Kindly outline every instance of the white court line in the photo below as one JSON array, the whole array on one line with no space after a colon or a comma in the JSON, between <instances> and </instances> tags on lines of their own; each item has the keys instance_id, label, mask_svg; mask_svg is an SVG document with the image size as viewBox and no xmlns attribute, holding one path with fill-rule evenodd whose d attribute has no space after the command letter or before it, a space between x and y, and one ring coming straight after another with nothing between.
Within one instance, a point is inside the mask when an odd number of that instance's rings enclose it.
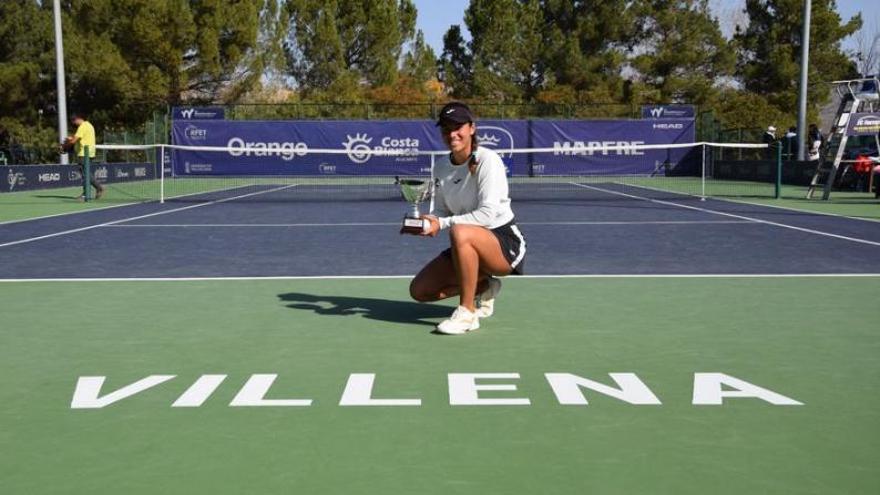
<instances>
[{"instance_id":1,"label":"white court line","mask_svg":"<svg viewBox=\"0 0 880 495\"><path fill-rule=\"evenodd\" d=\"M0 226L31 221L46 219L77 214L101 211L113 208L142 204L146 204L146 202L136 201L129 203L123 203L87 209L40 216L20 219L10 220L0 222Z\"/></svg>"},{"instance_id":2,"label":"white court line","mask_svg":"<svg viewBox=\"0 0 880 495\"><path fill-rule=\"evenodd\" d=\"M376 280L411 279L415 274L408 275L353 275L301 276L229 277L144 277L122 278L46 278L0 279L0 283L51 282L188 282L215 281L261 281L334 280ZM714 278L725 279L763 279L814 278L880 278L880 273L784 273L780 274L577 274L508 276L506 280L527 279L710 279Z\"/></svg>"},{"instance_id":3,"label":"white court line","mask_svg":"<svg viewBox=\"0 0 880 495\"><path fill-rule=\"evenodd\" d=\"M642 185L629 184L622 182L614 182L627 187L631 187L674 194L684 196L704 199L709 198L716 201L723 201L736 204L741 204L785 210L789 211L848 219L867 222L880 223L880 219L859 217L829 212L818 211L793 207L767 204L739 199L728 198L728 197L711 196L704 197L700 195L677 191L674 191Z\"/></svg>"},{"instance_id":4,"label":"white court line","mask_svg":"<svg viewBox=\"0 0 880 495\"><path fill-rule=\"evenodd\" d=\"M0 222L0 226L11 224L27 222L71 215L95 212L119 207L145 205L153 203L158 204L159 200L133 200L130 202L86 209L33 217L4 221ZM166 196L165 200L175 199L206 194L213 194L219 192L224 192L252 186L246 185L226 188L183 194L172 196Z\"/></svg>"},{"instance_id":5,"label":"white court line","mask_svg":"<svg viewBox=\"0 0 880 495\"><path fill-rule=\"evenodd\" d=\"M737 204L746 204L761 207L765 207L790 211L811 214L842 218L867 222L880 223L880 219L859 217L828 212L817 211L792 207L759 203L744 200L740 200L720 197L710 196L711 199L719 201L724 201ZM643 186L635 186L638 187L645 187Z\"/></svg>"},{"instance_id":6,"label":"white court line","mask_svg":"<svg viewBox=\"0 0 880 495\"><path fill-rule=\"evenodd\" d=\"M753 222L794 230L807 233L835 238L848 241L880 247L880 242L873 241L845 236L776 222L769 221L757 218L734 214L667 201L659 200L601 188L578 183L571 182L570 184L580 187L610 194L622 196L646 201L659 204L674 206L717 215L746 220Z\"/></svg>"},{"instance_id":7,"label":"white court line","mask_svg":"<svg viewBox=\"0 0 880 495\"><path fill-rule=\"evenodd\" d=\"M44 239L66 235L85 231L131 221L197 208L257 195L264 194L290 188L297 185L293 184L262 191L255 192L223 199L167 210L152 213L88 226L20 240L0 244L0 248L32 242Z\"/></svg>"},{"instance_id":8,"label":"white court line","mask_svg":"<svg viewBox=\"0 0 880 495\"><path fill-rule=\"evenodd\" d=\"M834 217L876 223L880 223L880 219L858 217L836 213L805 209L788 206L774 205L724 197L712 196L711 195L706 197L717 201L723 201L736 204L743 204L797 212L818 215ZM616 183L630 187L668 193L697 198L705 198L700 195L677 191L674 191L642 185L628 184L621 182Z\"/></svg>"},{"instance_id":9,"label":"white court line","mask_svg":"<svg viewBox=\"0 0 880 495\"><path fill-rule=\"evenodd\" d=\"M107 228L193 228L198 227L221 228L262 228L285 227L337 227L360 226L397 226L401 224L392 222L359 222L355 223L284 223L262 224L122 224L106 225ZM549 222L518 222L517 225L670 225L711 224L754 224L755 222L744 220L732 220L728 221L571 221Z\"/></svg>"}]
</instances>

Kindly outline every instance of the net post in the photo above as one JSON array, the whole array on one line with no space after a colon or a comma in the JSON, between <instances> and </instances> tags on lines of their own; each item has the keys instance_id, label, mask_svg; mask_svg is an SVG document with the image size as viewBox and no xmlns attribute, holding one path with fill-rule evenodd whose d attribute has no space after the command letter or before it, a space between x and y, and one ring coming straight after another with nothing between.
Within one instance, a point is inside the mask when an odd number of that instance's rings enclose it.
<instances>
[{"instance_id":1,"label":"net post","mask_svg":"<svg viewBox=\"0 0 880 495\"><path fill-rule=\"evenodd\" d=\"M160 144L159 149L159 153L160 161L159 159L160 181L160 196L159 200L160 204L164 204L165 200L164 185L165 187L165 166L164 168L165 146Z\"/></svg>"},{"instance_id":2,"label":"net post","mask_svg":"<svg viewBox=\"0 0 880 495\"><path fill-rule=\"evenodd\" d=\"M701 144L702 148L701 171L701 188L700 201L705 201L706 197L706 158L707 148L705 142Z\"/></svg>"},{"instance_id":3,"label":"net post","mask_svg":"<svg viewBox=\"0 0 880 495\"><path fill-rule=\"evenodd\" d=\"M90 147L86 144L83 148L84 153L83 160L83 170L84 192L84 201L88 202L92 199L91 188L90 154Z\"/></svg>"},{"instance_id":4,"label":"net post","mask_svg":"<svg viewBox=\"0 0 880 495\"><path fill-rule=\"evenodd\" d=\"M776 162L776 173L775 188L774 199L781 199L782 175L782 147L777 145Z\"/></svg>"},{"instance_id":5,"label":"net post","mask_svg":"<svg viewBox=\"0 0 880 495\"><path fill-rule=\"evenodd\" d=\"M430 156L430 178L429 176L430 184L430 192L429 209L429 213L434 211L434 198L435 186L434 175L435 155L432 153Z\"/></svg>"}]
</instances>

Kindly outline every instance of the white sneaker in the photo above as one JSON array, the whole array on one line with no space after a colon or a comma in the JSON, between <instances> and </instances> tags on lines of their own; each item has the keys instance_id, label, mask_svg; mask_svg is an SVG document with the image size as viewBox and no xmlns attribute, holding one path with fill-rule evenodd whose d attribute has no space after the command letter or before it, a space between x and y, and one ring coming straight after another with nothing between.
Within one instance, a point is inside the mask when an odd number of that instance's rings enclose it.
<instances>
[{"instance_id":1,"label":"white sneaker","mask_svg":"<svg viewBox=\"0 0 880 495\"><path fill-rule=\"evenodd\" d=\"M479 318L477 312L472 312L462 306L458 306L449 319L443 321L437 325L437 332L450 335L459 335L479 328Z\"/></svg>"},{"instance_id":2,"label":"white sneaker","mask_svg":"<svg viewBox=\"0 0 880 495\"><path fill-rule=\"evenodd\" d=\"M479 317L483 318L491 316L494 312L494 302L501 289L501 280L494 277L488 277L488 286L486 290L477 296L477 313Z\"/></svg>"}]
</instances>

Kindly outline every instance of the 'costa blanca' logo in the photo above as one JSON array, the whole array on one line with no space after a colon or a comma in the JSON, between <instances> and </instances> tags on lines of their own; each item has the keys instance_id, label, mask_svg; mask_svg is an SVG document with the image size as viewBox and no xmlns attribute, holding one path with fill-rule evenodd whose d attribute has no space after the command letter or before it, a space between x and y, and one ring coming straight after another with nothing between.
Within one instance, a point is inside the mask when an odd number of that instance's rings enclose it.
<instances>
[{"instance_id":1,"label":"'costa blanca' logo","mask_svg":"<svg viewBox=\"0 0 880 495\"><path fill-rule=\"evenodd\" d=\"M350 160L355 163L362 164L368 162L372 157L371 151L377 152L386 157L391 157L390 159L396 162L411 162L417 160L420 143L418 139L406 137L401 138L389 136L383 136L378 145L370 146L373 141L373 137L368 137L367 133L361 134L357 133L353 136L347 134L347 141L342 143L346 150Z\"/></svg>"},{"instance_id":2,"label":"'costa blanca' logo","mask_svg":"<svg viewBox=\"0 0 880 495\"><path fill-rule=\"evenodd\" d=\"M374 139L368 137L366 133L362 135L356 132L355 136L347 135L347 141L343 142L343 145L347 151L347 155L351 161L360 164L366 163L371 157L369 153L371 149L369 145Z\"/></svg>"}]
</instances>

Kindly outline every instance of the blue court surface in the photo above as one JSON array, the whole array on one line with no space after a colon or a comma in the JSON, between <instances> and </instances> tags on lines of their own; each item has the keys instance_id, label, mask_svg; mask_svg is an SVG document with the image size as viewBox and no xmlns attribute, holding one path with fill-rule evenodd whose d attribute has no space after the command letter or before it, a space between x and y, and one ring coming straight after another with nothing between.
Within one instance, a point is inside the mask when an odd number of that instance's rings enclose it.
<instances>
[{"instance_id":1,"label":"blue court surface","mask_svg":"<svg viewBox=\"0 0 880 495\"><path fill-rule=\"evenodd\" d=\"M446 239L429 239L398 235L398 226L407 206L399 199L332 193L322 196L296 187L266 185L240 189L236 188L159 204L147 203L0 225L0 279L357 276L397 276L414 274L425 262L447 245ZM529 196L513 202L516 218L527 240L526 274L534 275L801 274L859 274L880 272L880 223L709 198L702 202L699 198L613 184L595 185L583 184L560 196L558 191L529 190Z\"/></svg>"}]
</instances>

